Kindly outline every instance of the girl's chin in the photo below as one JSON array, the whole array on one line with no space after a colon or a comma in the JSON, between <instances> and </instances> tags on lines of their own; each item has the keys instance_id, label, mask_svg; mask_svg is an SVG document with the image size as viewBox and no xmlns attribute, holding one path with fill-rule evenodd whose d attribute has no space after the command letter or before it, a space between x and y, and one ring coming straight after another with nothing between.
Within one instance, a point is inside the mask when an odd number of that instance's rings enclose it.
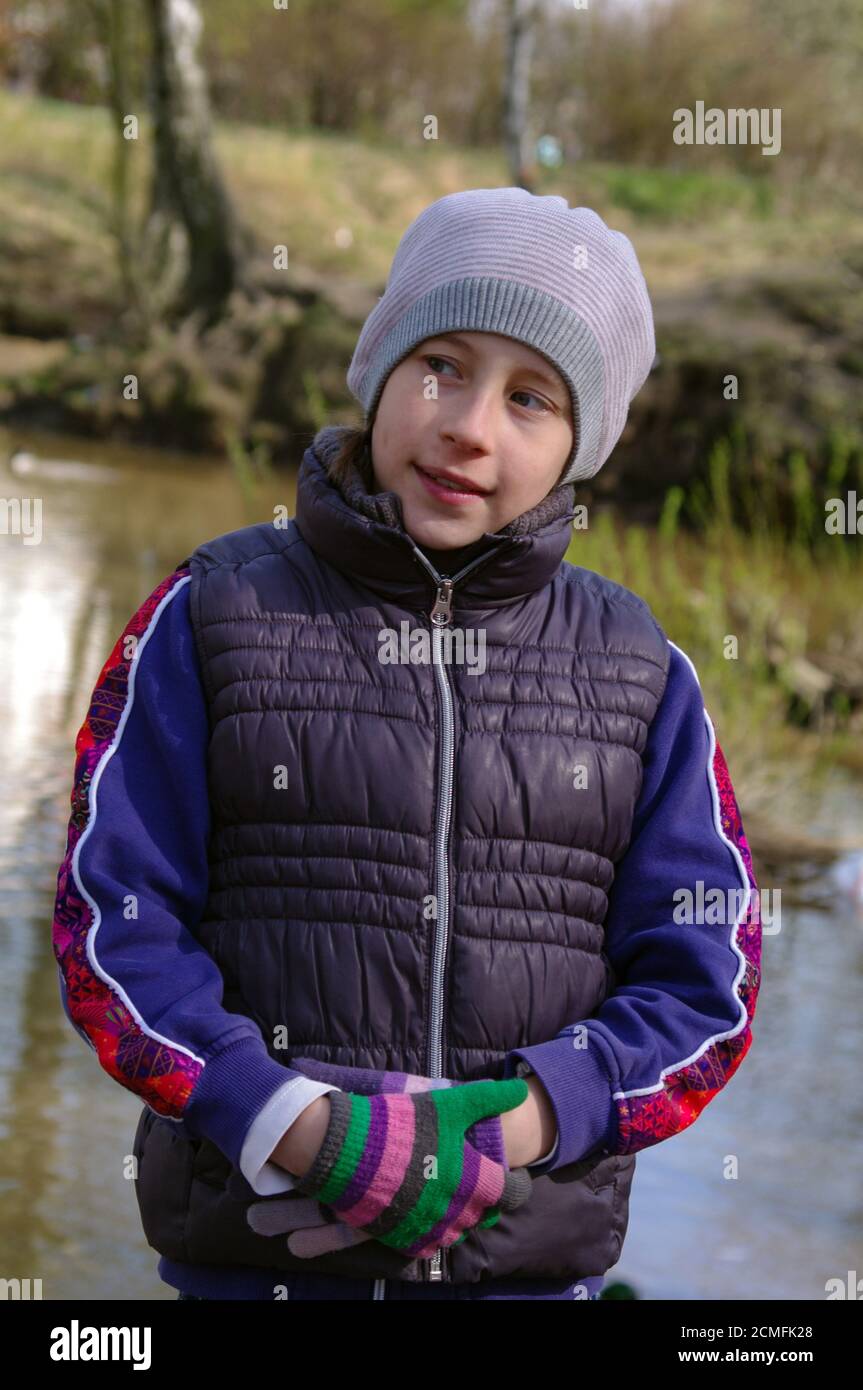
<instances>
[{"instance_id":1,"label":"girl's chin","mask_svg":"<svg viewBox=\"0 0 863 1390\"><path fill-rule=\"evenodd\" d=\"M441 546L463 546L483 534L490 524L487 519L481 520L478 513L469 516L453 509L453 516L441 514L442 509L426 499L412 496L402 499L402 510L406 524L422 530L427 544Z\"/></svg>"}]
</instances>

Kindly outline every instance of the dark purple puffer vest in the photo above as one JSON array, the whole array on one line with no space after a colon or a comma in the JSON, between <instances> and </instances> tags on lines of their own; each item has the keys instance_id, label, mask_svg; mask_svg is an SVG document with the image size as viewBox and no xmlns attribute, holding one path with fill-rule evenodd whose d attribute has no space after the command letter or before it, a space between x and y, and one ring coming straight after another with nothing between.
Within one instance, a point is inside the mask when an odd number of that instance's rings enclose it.
<instances>
[{"instance_id":1,"label":"dark purple puffer vest","mask_svg":"<svg viewBox=\"0 0 863 1390\"><path fill-rule=\"evenodd\" d=\"M561 488L496 534L448 593L403 528L395 493L368 494L357 476L340 490L327 478L326 457L338 443L339 427L327 427L306 451L299 477L296 515L284 528L261 522L202 544L191 557L191 609L210 718L210 892L197 935L225 974L224 1008L254 1018L273 1057L285 1064L303 1054L338 1063L462 1079L501 1078L507 1051L543 1042L595 1012L615 984L602 931L615 864L626 851L643 774L642 753L666 682L669 648L645 601L595 572L562 562L572 534L573 488ZM636 1157L599 1153L535 1179L528 1203L428 1261L409 1260L375 1241L306 1261L289 1254L284 1237L263 1238L249 1228L238 1175L218 1148L144 1108L136 1137L139 1203L149 1244L176 1260L363 1277L471 1282L486 1278L578 1278L603 1274L619 1259ZM451 627L485 634L484 672L451 660L381 663L381 633L431 631L433 607L444 618L451 602Z\"/></svg>"}]
</instances>

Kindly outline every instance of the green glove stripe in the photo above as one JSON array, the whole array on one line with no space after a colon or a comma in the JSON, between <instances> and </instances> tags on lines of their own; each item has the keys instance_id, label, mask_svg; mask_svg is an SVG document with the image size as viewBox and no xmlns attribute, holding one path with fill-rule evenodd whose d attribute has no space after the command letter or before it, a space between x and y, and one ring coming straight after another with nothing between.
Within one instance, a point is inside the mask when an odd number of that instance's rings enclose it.
<instances>
[{"instance_id":1,"label":"green glove stripe","mask_svg":"<svg viewBox=\"0 0 863 1390\"><path fill-rule=\"evenodd\" d=\"M329 1093L331 1113L326 1137L310 1170L296 1185L298 1190L332 1206L345 1221L387 1245L410 1254L424 1249L431 1243L452 1244L468 1206L471 1212L470 1225L492 1214L477 1193L479 1175L490 1162L464 1136L472 1124L516 1107L528 1096L527 1083L519 1077L500 1081L483 1081L413 1093L361 1094L336 1090ZM507 1188L508 1210L527 1199L531 1185L528 1180Z\"/></svg>"}]
</instances>

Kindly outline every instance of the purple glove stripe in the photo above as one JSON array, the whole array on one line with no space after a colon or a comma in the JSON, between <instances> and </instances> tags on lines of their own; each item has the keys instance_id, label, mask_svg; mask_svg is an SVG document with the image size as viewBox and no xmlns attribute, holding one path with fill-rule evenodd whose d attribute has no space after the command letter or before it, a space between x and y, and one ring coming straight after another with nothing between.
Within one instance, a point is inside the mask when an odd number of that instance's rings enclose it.
<instances>
[{"instance_id":1,"label":"purple glove stripe","mask_svg":"<svg viewBox=\"0 0 863 1390\"><path fill-rule=\"evenodd\" d=\"M368 1137L359 1163L347 1187L340 1197L328 1204L336 1211L348 1210L366 1195L380 1166L387 1144L389 1129L389 1108L383 1095L370 1095L371 1120Z\"/></svg>"},{"instance_id":2,"label":"purple glove stripe","mask_svg":"<svg viewBox=\"0 0 863 1390\"><path fill-rule=\"evenodd\" d=\"M480 1164L480 1154L467 1142L464 1148L464 1159L462 1175L459 1185L453 1195L445 1216L428 1232L410 1247L407 1253L414 1256L431 1245L438 1247L442 1244L443 1238L450 1232L456 1239L457 1234L452 1229L455 1222L464 1210L478 1183Z\"/></svg>"}]
</instances>

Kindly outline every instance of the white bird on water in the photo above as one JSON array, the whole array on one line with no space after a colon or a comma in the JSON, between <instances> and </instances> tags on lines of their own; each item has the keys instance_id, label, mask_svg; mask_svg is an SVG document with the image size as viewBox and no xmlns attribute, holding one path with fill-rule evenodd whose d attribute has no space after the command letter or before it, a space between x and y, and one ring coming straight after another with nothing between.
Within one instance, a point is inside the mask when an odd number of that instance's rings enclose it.
<instances>
[{"instance_id":1,"label":"white bird on water","mask_svg":"<svg viewBox=\"0 0 863 1390\"><path fill-rule=\"evenodd\" d=\"M8 468L13 475L23 478L31 477L55 479L61 481L90 482L116 482L120 478L117 470L112 467L75 460L44 458L27 450L17 449L8 456Z\"/></svg>"}]
</instances>

